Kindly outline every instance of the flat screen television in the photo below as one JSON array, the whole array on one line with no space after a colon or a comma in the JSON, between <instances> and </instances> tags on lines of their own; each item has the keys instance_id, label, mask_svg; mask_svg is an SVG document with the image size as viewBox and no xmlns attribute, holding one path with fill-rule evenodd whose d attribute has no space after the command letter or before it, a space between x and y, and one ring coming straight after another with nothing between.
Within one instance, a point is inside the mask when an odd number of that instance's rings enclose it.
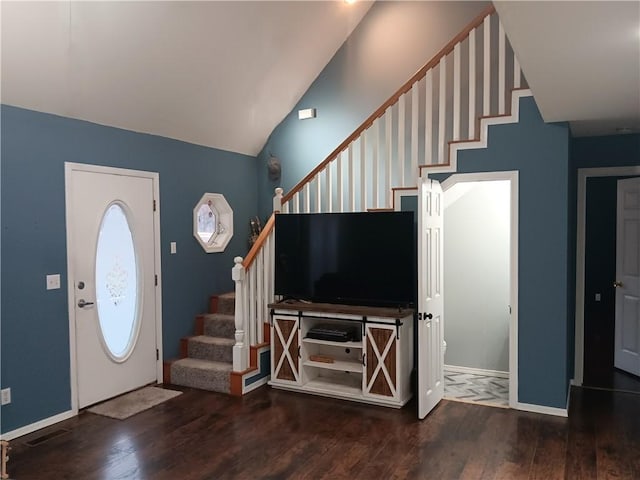
<instances>
[{"instance_id":1,"label":"flat screen television","mask_svg":"<svg viewBox=\"0 0 640 480\"><path fill-rule=\"evenodd\" d=\"M275 226L275 294L288 299L327 303L374 306L401 307L411 307L415 305L417 288L416 230L413 212L374 212L368 213L280 214L276 215Z\"/></svg>"}]
</instances>

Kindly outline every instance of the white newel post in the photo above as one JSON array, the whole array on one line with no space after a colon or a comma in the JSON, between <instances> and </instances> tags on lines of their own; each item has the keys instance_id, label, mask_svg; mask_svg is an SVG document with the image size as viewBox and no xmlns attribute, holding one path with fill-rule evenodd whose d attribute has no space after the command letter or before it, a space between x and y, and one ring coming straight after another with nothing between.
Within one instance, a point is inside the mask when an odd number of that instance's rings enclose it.
<instances>
[{"instance_id":1,"label":"white newel post","mask_svg":"<svg viewBox=\"0 0 640 480\"><path fill-rule=\"evenodd\" d=\"M279 187L275 189L275 194L273 200L273 212L276 213L280 213L282 210L282 206L283 188Z\"/></svg>"},{"instance_id":2,"label":"white newel post","mask_svg":"<svg viewBox=\"0 0 640 480\"><path fill-rule=\"evenodd\" d=\"M235 264L232 270L232 278L235 283L235 344L233 348L233 371L245 371L248 367L248 348L245 342L245 333L244 298L244 288L245 270L242 264L243 258L238 256L233 259Z\"/></svg>"}]
</instances>

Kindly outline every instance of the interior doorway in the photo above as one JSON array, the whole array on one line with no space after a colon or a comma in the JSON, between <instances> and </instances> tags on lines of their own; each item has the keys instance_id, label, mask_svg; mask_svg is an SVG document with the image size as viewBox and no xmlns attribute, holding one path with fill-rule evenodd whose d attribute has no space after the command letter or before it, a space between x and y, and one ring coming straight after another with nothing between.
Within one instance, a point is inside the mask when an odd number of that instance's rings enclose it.
<instances>
[{"instance_id":1,"label":"interior doorway","mask_svg":"<svg viewBox=\"0 0 640 480\"><path fill-rule=\"evenodd\" d=\"M588 387L640 393L640 377L615 367L616 314L621 306L616 306L616 295L622 293L613 285L618 279L616 270L618 230L620 226L616 213L618 201L619 180L629 177L625 175L616 175L585 177L584 226L584 294L582 305L584 325L583 386ZM637 320L630 326L636 333L631 332L633 337L637 337ZM637 347L638 338L626 339Z\"/></svg>"},{"instance_id":2,"label":"interior doorway","mask_svg":"<svg viewBox=\"0 0 640 480\"><path fill-rule=\"evenodd\" d=\"M515 407L517 402L517 273L517 226L517 172L494 172L482 174L454 174L443 183L444 195L444 336L446 344L444 357L445 385L444 398L501 407Z\"/></svg>"}]
</instances>

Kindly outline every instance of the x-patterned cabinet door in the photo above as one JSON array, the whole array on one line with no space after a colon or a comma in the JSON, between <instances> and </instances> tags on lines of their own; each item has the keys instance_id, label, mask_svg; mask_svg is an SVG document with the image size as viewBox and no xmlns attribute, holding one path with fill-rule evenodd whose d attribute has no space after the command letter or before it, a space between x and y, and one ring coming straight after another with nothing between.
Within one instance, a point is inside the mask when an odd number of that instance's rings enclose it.
<instances>
[{"instance_id":1,"label":"x-patterned cabinet door","mask_svg":"<svg viewBox=\"0 0 640 480\"><path fill-rule=\"evenodd\" d=\"M282 316L274 315L273 320L273 329L272 372L272 381L276 380L280 382L296 384L301 384L300 365L300 341L299 318L291 316Z\"/></svg>"},{"instance_id":2,"label":"x-patterned cabinet door","mask_svg":"<svg viewBox=\"0 0 640 480\"><path fill-rule=\"evenodd\" d=\"M396 400L400 397L398 382L399 359L398 354L397 328L395 324L384 324L380 323L372 324L368 323L365 327L365 374L363 380L363 394L369 396L376 396Z\"/></svg>"}]
</instances>

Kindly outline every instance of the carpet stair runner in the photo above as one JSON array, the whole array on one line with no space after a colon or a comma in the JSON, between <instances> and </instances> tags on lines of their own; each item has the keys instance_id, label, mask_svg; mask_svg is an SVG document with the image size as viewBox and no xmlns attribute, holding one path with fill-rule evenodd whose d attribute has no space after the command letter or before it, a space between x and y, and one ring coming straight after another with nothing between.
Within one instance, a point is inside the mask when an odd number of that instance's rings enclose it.
<instances>
[{"instance_id":1,"label":"carpet stair runner","mask_svg":"<svg viewBox=\"0 0 640 480\"><path fill-rule=\"evenodd\" d=\"M235 341L235 322L234 318L235 304L235 293L228 293L211 297L209 309L210 313L197 316L195 324L195 335L181 339L180 352L181 359L165 362L164 375L164 383L189 387L224 393L230 393L230 374L232 370L232 354Z\"/></svg>"}]
</instances>

